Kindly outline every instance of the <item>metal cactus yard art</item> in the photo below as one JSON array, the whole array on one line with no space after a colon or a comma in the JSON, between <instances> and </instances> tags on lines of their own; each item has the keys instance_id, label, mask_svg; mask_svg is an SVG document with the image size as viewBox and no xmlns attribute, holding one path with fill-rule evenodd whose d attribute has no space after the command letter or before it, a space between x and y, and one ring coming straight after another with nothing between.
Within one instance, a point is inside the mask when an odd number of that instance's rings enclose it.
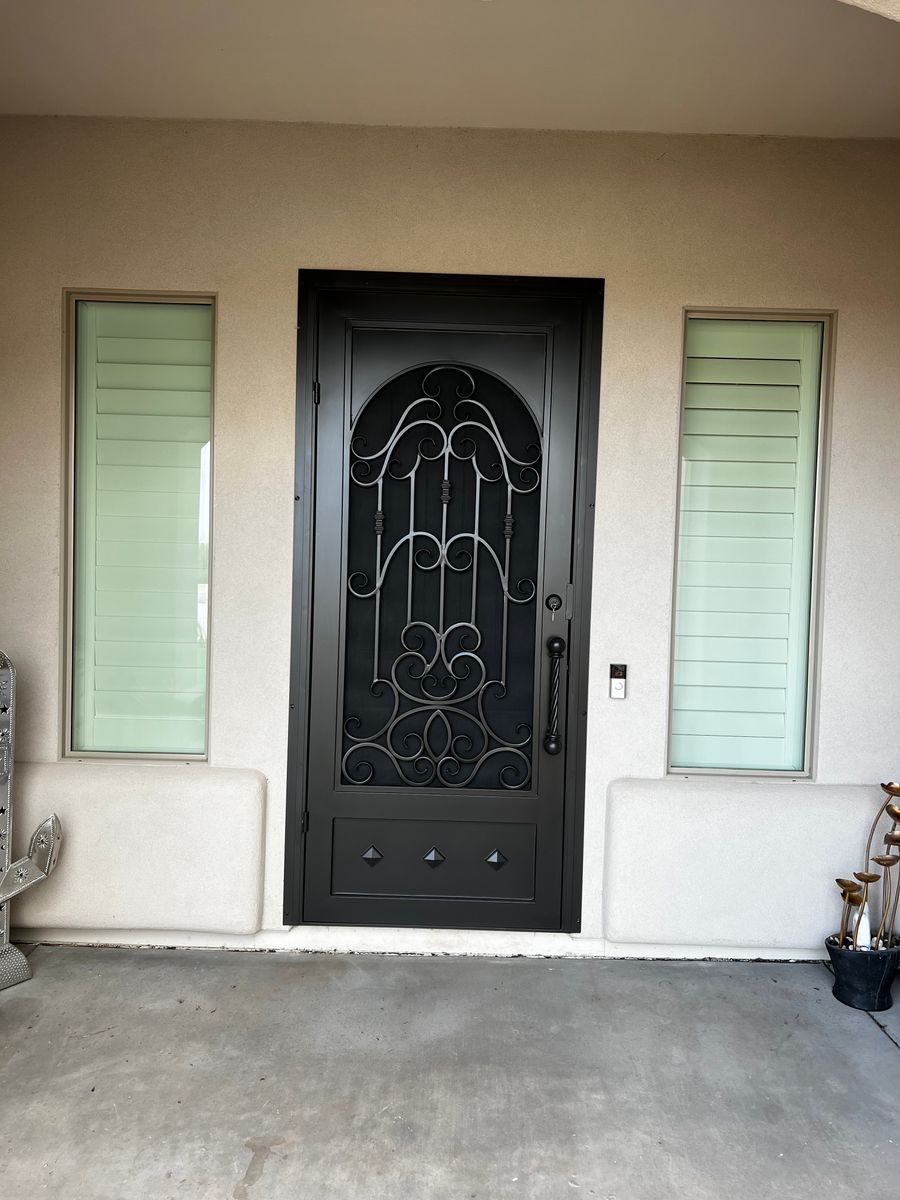
<instances>
[{"instance_id":1,"label":"metal cactus yard art","mask_svg":"<svg viewBox=\"0 0 900 1200\"><path fill-rule=\"evenodd\" d=\"M13 804L12 791L14 756L15 712L15 668L7 656L0 651L0 990L31 978L31 972L27 960L20 950L9 943L9 901L48 876L56 866L61 840L60 822L55 814L45 819L32 836L27 856L11 863L12 816Z\"/></svg>"}]
</instances>

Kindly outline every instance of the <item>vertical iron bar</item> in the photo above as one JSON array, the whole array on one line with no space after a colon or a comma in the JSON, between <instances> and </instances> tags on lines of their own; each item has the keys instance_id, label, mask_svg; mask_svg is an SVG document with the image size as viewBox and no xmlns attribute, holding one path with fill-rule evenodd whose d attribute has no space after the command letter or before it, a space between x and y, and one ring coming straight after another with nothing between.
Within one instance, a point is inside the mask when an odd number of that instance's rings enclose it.
<instances>
[{"instance_id":1,"label":"vertical iron bar","mask_svg":"<svg viewBox=\"0 0 900 1200\"><path fill-rule=\"evenodd\" d=\"M412 618L414 554L415 518L415 484L419 463L418 459L409 476L409 516L408 531L409 535L408 550L407 614L407 625L411 624Z\"/></svg>"},{"instance_id":2,"label":"vertical iron bar","mask_svg":"<svg viewBox=\"0 0 900 1200\"><path fill-rule=\"evenodd\" d=\"M475 497L473 543L472 553L473 557L473 570L471 596L471 613L470 622L474 628L476 624L477 588L479 549L478 540L480 528L480 490L481 478L473 463L473 472L475 476Z\"/></svg>"},{"instance_id":3,"label":"vertical iron bar","mask_svg":"<svg viewBox=\"0 0 900 1200\"><path fill-rule=\"evenodd\" d=\"M501 683L505 688L508 662L508 608L509 604L508 595L510 584L511 541L513 528L512 507L512 486L507 483L507 497L506 516L504 522L505 556L502 604L503 603L501 665Z\"/></svg>"},{"instance_id":4,"label":"vertical iron bar","mask_svg":"<svg viewBox=\"0 0 900 1200\"><path fill-rule=\"evenodd\" d=\"M445 623L445 585L447 537L447 518L450 495L449 466L449 440L444 453L443 476L441 488L441 503L442 507L441 528L440 569L439 633L442 649Z\"/></svg>"},{"instance_id":5,"label":"vertical iron bar","mask_svg":"<svg viewBox=\"0 0 900 1200\"><path fill-rule=\"evenodd\" d=\"M383 479L379 479L377 487L377 495L375 519L376 553L375 583L376 587L375 598L375 616L373 662L373 684L379 676L380 611L381 607L381 588L380 584L382 549L382 540L384 525L384 514L382 506L383 498Z\"/></svg>"}]
</instances>

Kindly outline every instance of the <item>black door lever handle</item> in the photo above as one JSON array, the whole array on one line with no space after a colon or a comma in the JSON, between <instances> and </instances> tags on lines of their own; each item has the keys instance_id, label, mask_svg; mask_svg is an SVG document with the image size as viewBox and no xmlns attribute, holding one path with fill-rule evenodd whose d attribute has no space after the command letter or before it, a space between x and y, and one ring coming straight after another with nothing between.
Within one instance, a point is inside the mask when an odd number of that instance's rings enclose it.
<instances>
[{"instance_id":1,"label":"black door lever handle","mask_svg":"<svg viewBox=\"0 0 900 1200\"><path fill-rule=\"evenodd\" d=\"M563 743L559 728L559 709L561 664L566 650L566 641L560 636L551 636L547 641L546 646L550 660L550 679L548 724L543 743L544 751L551 756L561 753Z\"/></svg>"}]
</instances>

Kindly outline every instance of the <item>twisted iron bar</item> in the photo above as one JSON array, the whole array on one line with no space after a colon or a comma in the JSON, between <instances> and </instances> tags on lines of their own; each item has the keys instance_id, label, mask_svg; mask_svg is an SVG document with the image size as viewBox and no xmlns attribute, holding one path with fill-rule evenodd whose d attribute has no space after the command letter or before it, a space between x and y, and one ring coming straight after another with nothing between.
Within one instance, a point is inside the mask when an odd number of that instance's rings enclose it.
<instances>
[{"instance_id":1,"label":"twisted iron bar","mask_svg":"<svg viewBox=\"0 0 900 1200\"><path fill-rule=\"evenodd\" d=\"M551 672L549 698L548 725L543 744L545 751L550 755L558 755L562 748L562 740L559 729L560 684L561 666L566 647L565 639L552 635L547 641L547 648L551 663Z\"/></svg>"}]
</instances>

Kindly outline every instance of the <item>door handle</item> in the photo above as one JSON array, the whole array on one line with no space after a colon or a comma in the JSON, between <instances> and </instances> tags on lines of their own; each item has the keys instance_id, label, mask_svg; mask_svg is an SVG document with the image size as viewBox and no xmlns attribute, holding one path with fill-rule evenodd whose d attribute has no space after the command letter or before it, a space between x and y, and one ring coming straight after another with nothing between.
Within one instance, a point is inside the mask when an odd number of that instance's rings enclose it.
<instances>
[{"instance_id":1,"label":"door handle","mask_svg":"<svg viewBox=\"0 0 900 1200\"><path fill-rule=\"evenodd\" d=\"M566 650L566 642L562 637L552 636L547 639L546 646L550 662L550 677L548 723L543 745L545 752L550 755L556 755L561 752L563 743L559 728L559 709L561 664Z\"/></svg>"}]
</instances>

